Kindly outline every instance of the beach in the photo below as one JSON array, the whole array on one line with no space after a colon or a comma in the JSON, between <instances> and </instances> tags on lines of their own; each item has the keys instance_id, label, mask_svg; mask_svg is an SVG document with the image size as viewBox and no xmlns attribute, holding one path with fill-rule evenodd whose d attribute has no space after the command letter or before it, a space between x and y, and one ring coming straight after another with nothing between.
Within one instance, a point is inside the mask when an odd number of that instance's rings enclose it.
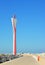
<instances>
[{"instance_id":1,"label":"beach","mask_svg":"<svg viewBox=\"0 0 45 65\"><path fill-rule=\"evenodd\" d=\"M44 56L40 56L40 60L38 62L37 58L38 56L31 54L33 55L29 54L23 54L23 56L19 58L8 61L0 64L1 65L45 65L45 57Z\"/></svg>"},{"instance_id":2,"label":"beach","mask_svg":"<svg viewBox=\"0 0 45 65\"><path fill-rule=\"evenodd\" d=\"M30 55L25 55L24 53L23 57L18 58L7 62L5 62L1 64L0 65L39 65L39 63Z\"/></svg>"}]
</instances>

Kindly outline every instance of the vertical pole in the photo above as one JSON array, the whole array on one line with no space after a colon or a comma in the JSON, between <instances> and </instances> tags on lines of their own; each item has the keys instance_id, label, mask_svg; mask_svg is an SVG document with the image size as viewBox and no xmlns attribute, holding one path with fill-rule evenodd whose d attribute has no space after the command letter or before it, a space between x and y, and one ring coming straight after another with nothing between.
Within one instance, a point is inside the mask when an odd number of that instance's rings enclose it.
<instances>
[{"instance_id":1,"label":"vertical pole","mask_svg":"<svg viewBox=\"0 0 45 65\"><path fill-rule=\"evenodd\" d=\"M11 18L13 29L13 55L16 55L16 20L15 16L12 18Z\"/></svg>"},{"instance_id":2,"label":"vertical pole","mask_svg":"<svg viewBox=\"0 0 45 65\"><path fill-rule=\"evenodd\" d=\"M13 48L14 46L13 53L15 56L16 54L16 27L14 25L14 39L13 37L14 41L13 43L14 45Z\"/></svg>"}]
</instances>

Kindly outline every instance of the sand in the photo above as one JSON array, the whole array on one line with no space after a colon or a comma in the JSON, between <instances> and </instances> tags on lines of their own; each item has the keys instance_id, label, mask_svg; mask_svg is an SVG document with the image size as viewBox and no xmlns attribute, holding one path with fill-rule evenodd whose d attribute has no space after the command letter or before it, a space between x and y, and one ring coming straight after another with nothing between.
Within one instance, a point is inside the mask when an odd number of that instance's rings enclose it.
<instances>
[{"instance_id":1,"label":"sand","mask_svg":"<svg viewBox=\"0 0 45 65\"><path fill-rule=\"evenodd\" d=\"M36 55L24 54L23 53L23 57L18 58L7 62L5 62L1 64L0 65L45 65L45 56L40 56L40 61L37 60L37 56Z\"/></svg>"},{"instance_id":2,"label":"sand","mask_svg":"<svg viewBox=\"0 0 45 65\"><path fill-rule=\"evenodd\" d=\"M41 56L40 59L39 64L41 65L45 65L45 57L43 56Z\"/></svg>"},{"instance_id":3,"label":"sand","mask_svg":"<svg viewBox=\"0 0 45 65\"><path fill-rule=\"evenodd\" d=\"M10 61L0 64L1 65L39 65L39 64L32 56L28 55L24 55L24 56Z\"/></svg>"}]
</instances>

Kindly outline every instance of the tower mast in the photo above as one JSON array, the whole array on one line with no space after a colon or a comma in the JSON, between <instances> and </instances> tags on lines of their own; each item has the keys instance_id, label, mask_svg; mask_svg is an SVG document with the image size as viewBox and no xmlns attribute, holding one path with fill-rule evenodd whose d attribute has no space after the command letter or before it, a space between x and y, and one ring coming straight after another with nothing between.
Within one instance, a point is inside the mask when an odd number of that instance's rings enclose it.
<instances>
[{"instance_id":1,"label":"tower mast","mask_svg":"<svg viewBox=\"0 0 45 65\"><path fill-rule=\"evenodd\" d=\"M14 16L11 18L13 30L13 55L16 55L16 17Z\"/></svg>"}]
</instances>

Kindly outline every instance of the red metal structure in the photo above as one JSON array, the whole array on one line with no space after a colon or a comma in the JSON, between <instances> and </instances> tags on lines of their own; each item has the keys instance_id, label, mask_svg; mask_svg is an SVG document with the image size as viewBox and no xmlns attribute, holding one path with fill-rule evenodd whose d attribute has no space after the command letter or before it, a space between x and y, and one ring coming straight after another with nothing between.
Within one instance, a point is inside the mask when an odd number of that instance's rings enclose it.
<instances>
[{"instance_id":1,"label":"red metal structure","mask_svg":"<svg viewBox=\"0 0 45 65\"><path fill-rule=\"evenodd\" d=\"M11 18L13 30L13 55L16 55L16 17L14 16Z\"/></svg>"}]
</instances>

